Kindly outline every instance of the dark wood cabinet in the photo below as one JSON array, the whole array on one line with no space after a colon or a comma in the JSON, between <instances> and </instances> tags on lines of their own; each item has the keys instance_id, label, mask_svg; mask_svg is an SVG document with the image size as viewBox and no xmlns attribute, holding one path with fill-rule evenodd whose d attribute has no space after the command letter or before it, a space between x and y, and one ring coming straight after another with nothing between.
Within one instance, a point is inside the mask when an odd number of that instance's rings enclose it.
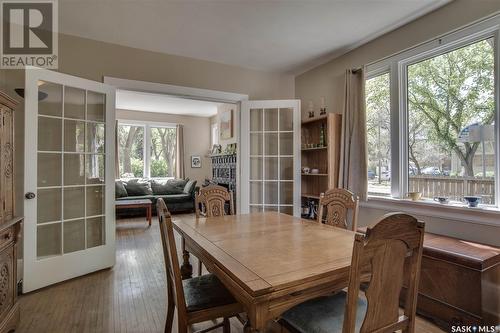
<instances>
[{"instance_id":1,"label":"dark wood cabinet","mask_svg":"<svg viewBox=\"0 0 500 333\"><path fill-rule=\"evenodd\" d=\"M500 248L429 233L425 233L424 245L419 286L419 293L417 305L417 313L432 319L440 326L448 330L451 325L497 325L500 321ZM402 296L404 300L404 291Z\"/></svg>"},{"instance_id":2,"label":"dark wood cabinet","mask_svg":"<svg viewBox=\"0 0 500 333\"><path fill-rule=\"evenodd\" d=\"M0 333L10 332L15 330L19 320L19 309L17 301L17 245L22 217L15 217L14 165L14 109L17 103L4 93L0 92Z\"/></svg>"}]
</instances>

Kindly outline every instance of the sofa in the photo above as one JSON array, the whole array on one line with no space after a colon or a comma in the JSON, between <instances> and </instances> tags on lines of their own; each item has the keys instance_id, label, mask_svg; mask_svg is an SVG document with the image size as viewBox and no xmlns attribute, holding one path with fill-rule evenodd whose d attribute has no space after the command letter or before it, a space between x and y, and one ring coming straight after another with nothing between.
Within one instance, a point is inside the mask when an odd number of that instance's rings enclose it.
<instances>
[{"instance_id":1,"label":"sofa","mask_svg":"<svg viewBox=\"0 0 500 333\"><path fill-rule=\"evenodd\" d=\"M153 213L156 213L156 202L158 198L162 198L165 202L168 208L171 213L184 212L194 212L194 204L195 194L198 188L196 186L196 180L182 179L163 179L159 178L151 179L143 179L135 178L133 179L117 179L115 182L115 197L116 201L146 199L152 200L153 206ZM129 217L144 214L144 210L138 209L125 209L117 212L117 216Z\"/></svg>"}]
</instances>

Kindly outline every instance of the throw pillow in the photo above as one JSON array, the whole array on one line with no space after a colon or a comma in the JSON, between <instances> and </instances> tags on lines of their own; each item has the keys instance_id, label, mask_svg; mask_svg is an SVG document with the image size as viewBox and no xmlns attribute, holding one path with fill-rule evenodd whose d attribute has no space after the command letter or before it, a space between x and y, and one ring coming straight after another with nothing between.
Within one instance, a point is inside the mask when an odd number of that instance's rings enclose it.
<instances>
[{"instance_id":1,"label":"throw pillow","mask_svg":"<svg viewBox=\"0 0 500 333\"><path fill-rule=\"evenodd\" d=\"M127 197L128 195L127 191L122 181L120 180L115 180L115 196L116 198Z\"/></svg>"},{"instance_id":2,"label":"throw pillow","mask_svg":"<svg viewBox=\"0 0 500 333\"><path fill-rule=\"evenodd\" d=\"M143 180L134 179L129 181L125 183L125 187L127 192L129 196L139 196L152 195L153 193L149 181Z\"/></svg>"},{"instance_id":3,"label":"throw pillow","mask_svg":"<svg viewBox=\"0 0 500 333\"><path fill-rule=\"evenodd\" d=\"M186 184L183 191L184 193L189 194L193 192L195 188L197 181L195 180L189 180Z\"/></svg>"}]
</instances>

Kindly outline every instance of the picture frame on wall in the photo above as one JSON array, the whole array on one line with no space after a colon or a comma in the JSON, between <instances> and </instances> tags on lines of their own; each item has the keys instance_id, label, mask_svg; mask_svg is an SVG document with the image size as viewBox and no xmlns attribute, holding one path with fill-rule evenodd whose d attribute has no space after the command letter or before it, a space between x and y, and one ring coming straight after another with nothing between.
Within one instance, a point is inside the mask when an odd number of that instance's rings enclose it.
<instances>
[{"instance_id":1,"label":"picture frame on wall","mask_svg":"<svg viewBox=\"0 0 500 333\"><path fill-rule=\"evenodd\" d=\"M192 155L191 158L191 168L201 168L202 165L201 158L199 155Z\"/></svg>"},{"instance_id":2,"label":"picture frame on wall","mask_svg":"<svg viewBox=\"0 0 500 333\"><path fill-rule=\"evenodd\" d=\"M233 136L233 113L234 113L233 109L229 110L225 110L220 113L220 138L224 140L231 139Z\"/></svg>"}]
</instances>

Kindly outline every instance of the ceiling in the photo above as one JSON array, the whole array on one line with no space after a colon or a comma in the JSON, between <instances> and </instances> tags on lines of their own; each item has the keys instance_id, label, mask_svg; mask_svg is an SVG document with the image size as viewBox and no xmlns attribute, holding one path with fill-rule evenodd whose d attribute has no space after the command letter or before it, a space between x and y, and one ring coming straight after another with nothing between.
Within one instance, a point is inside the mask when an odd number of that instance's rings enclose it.
<instances>
[{"instance_id":1,"label":"ceiling","mask_svg":"<svg viewBox=\"0 0 500 333\"><path fill-rule=\"evenodd\" d=\"M172 114L180 114L186 116L210 117L217 114L217 108L221 103L181 98L160 94L123 90L117 90L116 95L116 108L120 109L142 111L163 113Z\"/></svg>"},{"instance_id":2,"label":"ceiling","mask_svg":"<svg viewBox=\"0 0 500 333\"><path fill-rule=\"evenodd\" d=\"M166 0L67 0L59 2L59 31L64 33L137 48L206 60L260 70L297 74L335 57L433 10L449 2L451 0L302 0L298 1L208 0L201 1L191 0L178 1Z\"/></svg>"}]
</instances>

